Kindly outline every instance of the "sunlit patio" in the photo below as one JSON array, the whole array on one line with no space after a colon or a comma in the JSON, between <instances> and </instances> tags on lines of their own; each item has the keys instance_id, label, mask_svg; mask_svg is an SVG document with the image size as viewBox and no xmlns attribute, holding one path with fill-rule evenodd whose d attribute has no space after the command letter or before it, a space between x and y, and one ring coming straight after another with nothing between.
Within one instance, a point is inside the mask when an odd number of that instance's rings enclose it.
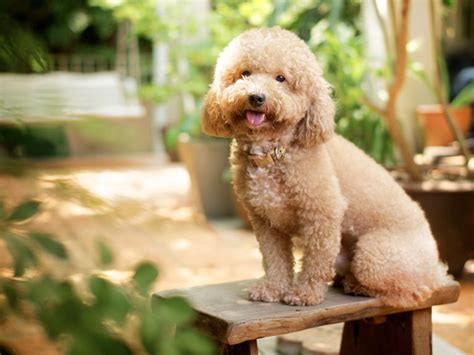
<instances>
[{"instance_id":1,"label":"sunlit patio","mask_svg":"<svg viewBox=\"0 0 474 355\"><path fill-rule=\"evenodd\" d=\"M350 353L351 346L391 343L396 355L402 339L421 345L422 354L449 355L474 353L474 123L473 119L474 97L474 3L469 0L241 0L91 0L69 1L0 0L0 355L99 355L103 354L198 355L227 354L302 355ZM324 218L337 215L338 207L359 212L333 236L339 242L321 289L341 292L352 277L357 284L343 291L353 300L361 287L352 267L360 236L422 223L428 239L416 242L419 233L403 233L421 260L427 255L439 266L436 247L453 280L443 278L452 294L430 304L433 294L420 302L428 286L421 279L437 267L396 274L401 264L426 265L400 253L386 275L399 287L389 292L374 288L376 302L384 292L397 299L412 275L418 275L410 294L419 301L416 307L367 306L360 315L342 301L333 307L345 311L322 323L307 322L291 331L270 324L267 331L234 345L217 337L224 332L221 317L214 324L209 315L184 298L156 296L161 292L259 278L270 273L269 260L276 269L290 268L291 275L277 298L261 299L276 290L266 286L258 297L246 288L237 304L267 307L269 320L277 307L304 307L306 301L324 313L332 304L309 302L316 294L315 282L322 266L302 277L307 251L315 252L309 260L325 260L317 229L303 237L305 226L323 226ZM295 49L279 37L263 36L247 53L244 41L221 55L230 41L246 30L276 26L297 35ZM289 237L289 258L282 257L275 238L264 261L252 223L262 239L266 232ZM401 327L368 341L356 341L365 323L379 330L393 322ZM356 232L356 225L370 215L384 223L402 215L393 226ZM360 149L330 151L335 134L353 143ZM299 44L311 59L307 68L297 64ZM331 173L323 188L311 196L312 182ZM341 339L349 339L344 324L357 333L344 353ZM232 62L234 67L214 72L217 60ZM340 267L340 257L347 258L344 272L334 279L331 273ZM300 297L294 292L299 281L310 289ZM369 179L379 164L385 180ZM300 310L290 310L290 322L302 320ZM321 169L314 157L330 159L326 169ZM230 166L229 157L232 143L239 153ZM392 257L392 251L384 247L380 259ZM343 167L336 170L337 157L346 159ZM349 168L358 164L365 167L352 174ZM382 191L379 199L369 199L378 188ZM419 310L425 315L422 321L413 320ZM396 214L410 207L416 213ZM273 164L289 164L280 169L273 170ZM413 322L397 321L398 314ZM420 210L417 223L409 221ZM324 200L331 189L334 199Z\"/></svg>"},{"instance_id":2,"label":"sunlit patio","mask_svg":"<svg viewBox=\"0 0 474 355\"><path fill-rule=\"evenodd\" d=\"M2 176L0 183L9 193L8 203L14 203L33 194L45 201L44 211L35 221L35 228L52 232L59 236L72 252L72 262L77 278L81 278L81 272L89 272L96 267L97 259L96 243L98 239L105 240L112 248L115 256L113 264L104 272L113 282L122 282L132 276L132 266L144 259L156 262L160 270L160 277L153 287L155 291L231 281L260 277L263 273L260 254L254 234L238 217L207 221L191 203L189 175L181 163L168 163L164 157L139 156L132 159L125 157L112 159L112 163L98 158L73 161L68 160L37 164L32 175L21 178ZM455 304L435 307L433 316L434 334L442 340L435 340L435 354L449 354L437 351L437 346L454 354L459 354L452 348L446 347L443 341L466 353L472 348L474 340L473 333L474 262L469 262L461 279L462 290L460 300ZM53 354L58 352L46 339L38 327L15 318L9 322L2 332L0 340L15 344L22 354ZM2 252L1 259L2 273L6 273L10 260L8 253ZM56 264L53 271L58 274L65 272L61 265ZM275 345L270 343L265 349L271 354L275 351ZM294 336L302 341L314 334ZM341 328L333 330L336 339L340 336Z\"/></svg>"}]
</instances>

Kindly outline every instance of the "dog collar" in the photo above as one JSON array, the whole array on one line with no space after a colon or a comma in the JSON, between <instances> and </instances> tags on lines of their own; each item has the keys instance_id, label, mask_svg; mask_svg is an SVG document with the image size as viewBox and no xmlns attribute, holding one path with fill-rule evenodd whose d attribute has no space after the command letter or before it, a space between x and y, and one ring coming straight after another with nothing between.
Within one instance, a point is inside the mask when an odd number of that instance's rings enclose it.
<instances>
[{"instance_id":1,"label":"dog collar","mask_svg":"<svg viewBox=\"0 0 474 355\"><path fill-rule=\"evenodd\" d=\"M251 164L255 167L266 168L274 165L278 161L284 159L286 152L286 148L283 146L278 146L273 149L269 151L264 154L253 154L248 151L248 158Z\"/></svg>"}]
</instances>

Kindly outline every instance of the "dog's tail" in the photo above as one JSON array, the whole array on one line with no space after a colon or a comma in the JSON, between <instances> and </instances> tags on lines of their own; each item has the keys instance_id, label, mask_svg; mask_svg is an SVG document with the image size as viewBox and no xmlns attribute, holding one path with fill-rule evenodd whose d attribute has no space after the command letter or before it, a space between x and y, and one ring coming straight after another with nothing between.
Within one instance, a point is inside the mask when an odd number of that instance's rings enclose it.
<instances>
[{"instance_id":1,"label":"dog's tail","mask_svg":"<svg viewBox=\"0 0 474 355\"><path fill-rule=\"evenodd\" d=\"M379 290L375 292L374 296L380 299L384 305L400 308L412 308L427 301L432 295L435 290L447 284L452 278L451 276L447 274L447 266L439 262L430 272L426 272L421 275L416 275L410 274L409 277L400 279L400 281L387 290Z\"/></svg>"}]
</instances>

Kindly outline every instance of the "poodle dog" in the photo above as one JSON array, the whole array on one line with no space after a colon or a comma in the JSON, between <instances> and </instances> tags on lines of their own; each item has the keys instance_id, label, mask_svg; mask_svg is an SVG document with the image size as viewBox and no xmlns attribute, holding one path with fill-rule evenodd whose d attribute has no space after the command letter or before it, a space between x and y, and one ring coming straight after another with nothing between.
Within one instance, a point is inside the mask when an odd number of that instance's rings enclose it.
<instances>
[{"instance_id":1,"label":"poodle dog","mask_svg":"<svg viewBox=\"0 0 474 355\"><path fill-rule=\"evenodd\" d=\"M307 45L293 33L279 28L265 28L246 31L230 42L220 55L216 65L214 80L205 99L202 124L205 134L222 137L233 137L231 160L235 192L248 210L262 254L265 274L249 291L250 300L270 302L284 302L291 305L315 305L323 301L328 282L336 279L346 292L378 297L384 304L397 307L411 307L427 299L435 288L447 281L446 267L439 261L437 246L423 212L406 194L385 170L349 141L334 133L335 105L331 97L331 88L322 75L322 70ZM303 249L301 272L294 273L293 238L298 238Z\"/></svg>"}]
</instances>

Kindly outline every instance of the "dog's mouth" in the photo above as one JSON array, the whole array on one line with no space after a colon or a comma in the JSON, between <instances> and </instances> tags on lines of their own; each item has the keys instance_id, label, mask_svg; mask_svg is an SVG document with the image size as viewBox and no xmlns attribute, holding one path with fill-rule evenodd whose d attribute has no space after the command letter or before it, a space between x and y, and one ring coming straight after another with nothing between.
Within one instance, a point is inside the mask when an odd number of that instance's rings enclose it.
<instances>
[{"instance_id":1,"label":"dog's mouth","mask_svg":"<svg viewBox=\"0 0 474 355\"><path fill-rule=\"evenodd\" d=\"M266 117L265 113L256 111L251 111L249 110L245 112L247 122L252 126L258 126L263 123L266 119Z\"/></svg>"}]
</instances>

